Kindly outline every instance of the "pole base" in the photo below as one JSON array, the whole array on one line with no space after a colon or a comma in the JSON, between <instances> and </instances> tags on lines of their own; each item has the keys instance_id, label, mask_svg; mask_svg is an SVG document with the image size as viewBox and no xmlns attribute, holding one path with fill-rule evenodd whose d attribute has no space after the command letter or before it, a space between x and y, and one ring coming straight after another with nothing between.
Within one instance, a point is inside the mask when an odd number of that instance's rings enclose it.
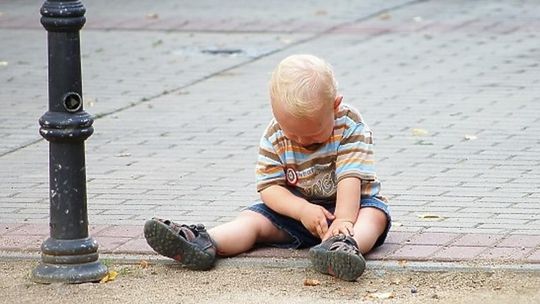
<instances>
[{"instance_id":1,"label":"pole base","mask_svg":"<svg viewBox=\"0 0 540 304\"><path fill-rule=\"evenodd\" d=\"M101 280L107 273L107 267L102 264L98 259L98 243L91 237L69 240L57 239L50 237L41 245L42 255L42 262L33 270L31 280L37 283L78 283L93 282Z\"/></svg>"},{"instance_id":2,"label":"pole base","mask_svg":"<svg viewBox=\"0 0 540 304\"><path fill-rule=\"evenodd\" d=\"M66 283L73 284L100 281L107 273L107 267L98 261L89 263L72 265L67 264L63 265L59 265L43 263L40 263L32 272L31 280L36 283L50 284L51 283Z\"/></svg>"}]
</instances>

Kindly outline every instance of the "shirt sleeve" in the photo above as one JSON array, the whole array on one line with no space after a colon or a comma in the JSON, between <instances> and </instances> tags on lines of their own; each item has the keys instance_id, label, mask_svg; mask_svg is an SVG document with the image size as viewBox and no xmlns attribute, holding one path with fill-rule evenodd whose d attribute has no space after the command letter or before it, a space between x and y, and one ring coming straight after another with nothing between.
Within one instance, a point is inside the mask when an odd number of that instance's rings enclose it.
<instances>
[{"instance_id":1,"label":"shirt sleeve","mask_svg":"<svg viewBox=\"0 0 540 304\"><path fill-rule=\"evenodd\" d=\"M372 181L376 179L373 156L373 140L372 131L363 123L357 123L345 132L338 148L338 153L336 163L336 177L338 182L344 178L349 177L356 177L366 181Z\"/></svg>"},{"instance_id":2,"label":"shirt sleeve","mask_svg":"<svg viewBox=\"0 0 540 304\"><path fill-rule=\"evenodd\" d=\"M266 136L262 136L259 146L259 153L256 168L256 179L257 191L259 192L272 185L286 185L285 173L283 164L275 150L274 146Z\"/></svg>"}]
</instances>

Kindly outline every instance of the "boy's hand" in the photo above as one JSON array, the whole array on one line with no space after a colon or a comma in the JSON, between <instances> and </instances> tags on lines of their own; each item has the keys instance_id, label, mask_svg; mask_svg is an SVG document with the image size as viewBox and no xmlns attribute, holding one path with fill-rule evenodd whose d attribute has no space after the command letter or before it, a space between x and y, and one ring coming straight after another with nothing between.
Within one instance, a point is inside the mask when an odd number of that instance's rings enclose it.
<instances>
[{"instance_id":1,"label":"boy's hand","mask_svg":"<svg viewBox=\"0 0 540 304\"><path fill-rule=\"evenodd\" d=\"M309 203L307 203L302 209L300 219L301 222L312 234L321 238L321 240L328 230L328 226L327 219L332 220L336 217L327 210L324 207Z\"/></svg>"},{"instance_id":2,"label":"boy's hand","mask_svg":"<svg viewBox=\"0 0 540 304\"><path fill-rule=\"evenodd\" d=\"M355 235L353 230L354 224L350 220L342 219L335 219L325 234L322 238L322 242L330 237L340 234L343 234L347 236L351 236Z\"/></svg>"}]
</instances>

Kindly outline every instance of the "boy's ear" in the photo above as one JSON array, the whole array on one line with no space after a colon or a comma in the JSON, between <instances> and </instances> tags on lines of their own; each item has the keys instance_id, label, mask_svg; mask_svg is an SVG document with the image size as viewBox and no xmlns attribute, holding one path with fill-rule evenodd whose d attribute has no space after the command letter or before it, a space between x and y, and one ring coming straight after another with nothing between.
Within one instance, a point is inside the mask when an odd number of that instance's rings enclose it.
<instances>
[{"instance_id":1,"label":"boy's ear","mask_svg":"<svg viewBox=\"0 0 540 304\"><path fill-rule=\"evenodd\" d=\"M334 103L334 109L338 109L338 108L341 103L343 99L343 96L342 95L338 95L335 100Z\"/></svg>"}]
</instances>

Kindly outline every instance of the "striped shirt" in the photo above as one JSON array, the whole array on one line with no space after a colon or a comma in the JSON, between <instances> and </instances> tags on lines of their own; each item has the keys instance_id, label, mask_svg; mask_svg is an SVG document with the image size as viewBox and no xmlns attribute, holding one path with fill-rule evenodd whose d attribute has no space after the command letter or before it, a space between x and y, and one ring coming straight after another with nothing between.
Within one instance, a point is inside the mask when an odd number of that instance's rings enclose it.
<instances>
[{"instance_id":1,"label":"striped shirt","mask_svg":"<svg viewBox=\"0 0 540 304\"><path fill-rule=\"evenodd\" d=\"M299 194L311 202L322 202L336 199L337 183L344 178L355 177L361 179L361 192L362 198L375 196L384 199L379 195L380 185L375 172L373 156L373 141L372 132L362 119L361 115L351 106L341 104L336 117L332 136L324 143L304 147L288 139L284 134L278 123L273 118L260 140L258 161L256 168L257 188L259 192L272 185L283 185L293 192Z\"/></svg>"}]
</instances>

